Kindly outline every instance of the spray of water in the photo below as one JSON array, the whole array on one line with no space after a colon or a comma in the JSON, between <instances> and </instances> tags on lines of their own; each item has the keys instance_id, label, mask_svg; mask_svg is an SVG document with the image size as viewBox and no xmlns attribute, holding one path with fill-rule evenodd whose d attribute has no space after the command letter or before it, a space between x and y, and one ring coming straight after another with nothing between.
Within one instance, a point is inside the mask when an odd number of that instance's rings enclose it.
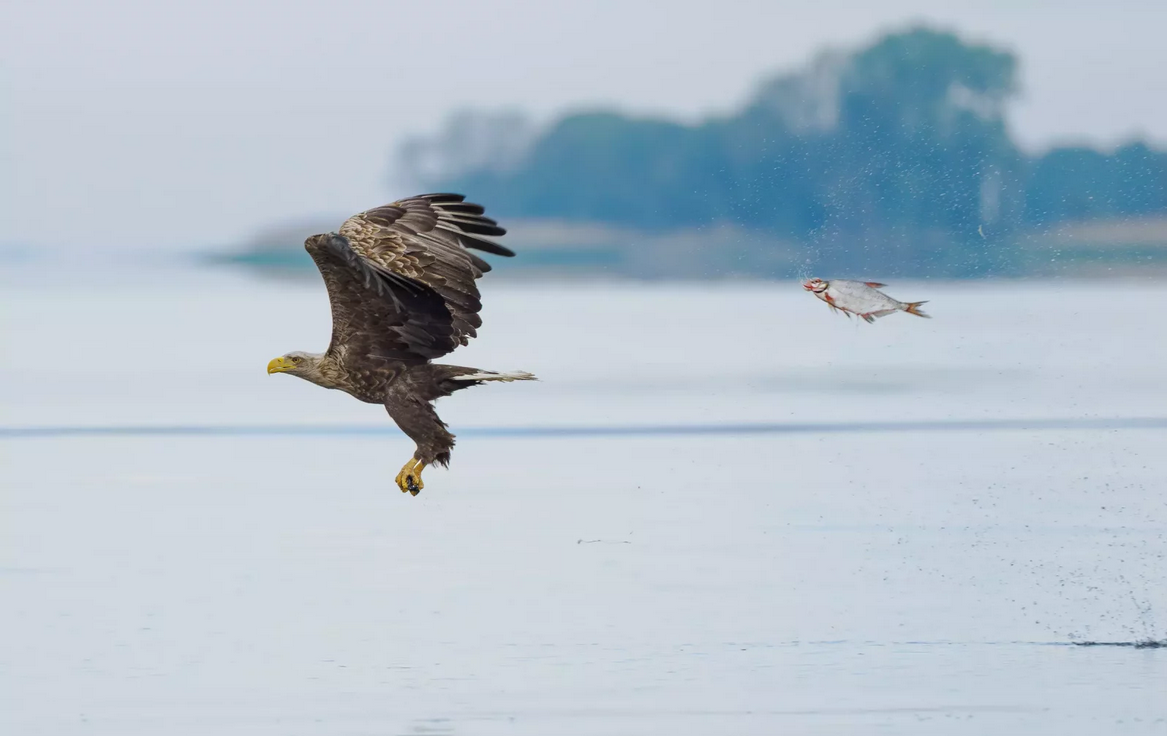
<instances>
[{"instance_id":1,"label":"spray of water","mask_svg":"<svg viewBox=\"0 0 1167 736\"><path fill-rule=\"evenodd\" d=\"M808 265L804 265L800 266L795 276L796 282L799 286L813 276Z\"/></svg>"}]
</instances>

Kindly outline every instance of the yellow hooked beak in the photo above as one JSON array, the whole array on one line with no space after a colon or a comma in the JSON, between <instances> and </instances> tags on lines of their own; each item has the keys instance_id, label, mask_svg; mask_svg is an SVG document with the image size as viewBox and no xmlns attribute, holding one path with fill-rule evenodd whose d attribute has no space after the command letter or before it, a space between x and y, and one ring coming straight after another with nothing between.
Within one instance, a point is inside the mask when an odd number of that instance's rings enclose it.
<instances>
[{"instance_id":1,"label":"yellow hooked beak","mask_svg":"<svg viewBox=\"0 0 1167 736\"><path fill-rule=\"evenodd\" d=\"M267 373L270 374L289 371L293 368L293 364L288 360L281 356L270 361L267 367Z\"/></svg>"}]
</instances>

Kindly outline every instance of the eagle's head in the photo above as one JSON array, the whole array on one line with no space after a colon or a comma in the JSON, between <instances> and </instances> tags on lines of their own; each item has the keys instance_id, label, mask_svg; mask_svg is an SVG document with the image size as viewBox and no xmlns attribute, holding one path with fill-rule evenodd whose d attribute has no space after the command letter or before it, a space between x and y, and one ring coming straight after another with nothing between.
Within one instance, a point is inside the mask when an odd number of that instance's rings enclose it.
<instances>
[{"instance_id":1,"label":"eagle's head","mask_svg":"<svg viewBox=\"0 0 1167 736\"><path fill-rule=\"evenodd\" d=\"M828 288L829 283L819 278L811 278L803 283L803 289L816 293L816 294L824 292Z\"/></svg>"},{"instance_id":2,"label":"eagle's head","mask_svg":"<svg viewBox=\"0 0 1167 736\"><path fill-rule=\"evenodd\" d=\"M288 373L314 382L320 371L320 363L321 355L297 351L276 358L270 361L267 367L267 374L280 373Z\"/></svg>"}]
</instances>

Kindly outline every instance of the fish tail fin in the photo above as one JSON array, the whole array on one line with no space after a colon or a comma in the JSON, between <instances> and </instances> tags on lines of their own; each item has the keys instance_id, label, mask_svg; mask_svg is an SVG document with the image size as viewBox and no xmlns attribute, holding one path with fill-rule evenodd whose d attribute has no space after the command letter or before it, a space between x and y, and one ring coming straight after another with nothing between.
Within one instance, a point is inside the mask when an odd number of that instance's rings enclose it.
<instances>
[{"instance_id":1,"label":"fish tail fin","mask_svg":"<svg viewBox=\"0 0 1167 736\"><path fill-rule=\"evenodd\" d=\"M920 309L920 305L927 303L927 300L923 301L906 303L904 307L904 311L923 318L931 319L931 316L927 314Z\"/></svg>"}]
</instances>

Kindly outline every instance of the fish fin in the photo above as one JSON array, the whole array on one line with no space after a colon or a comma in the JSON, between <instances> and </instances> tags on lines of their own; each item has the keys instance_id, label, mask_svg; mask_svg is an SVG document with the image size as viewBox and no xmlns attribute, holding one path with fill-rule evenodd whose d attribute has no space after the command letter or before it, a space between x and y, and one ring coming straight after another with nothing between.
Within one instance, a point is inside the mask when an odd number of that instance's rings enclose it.
<instances>
[{"instance_id":1,"label":"fish fin","mask_svg":"<svg viewBox=\"0 0 1167 736\"><path fill-rule=\"evenodd\" d=\"M864 282L866 286L873 288L881 288L886 286L886 284L875 282Z\"/></svg>"},{"instance_id":2,"label":"fish fin","mask_svg":"<svg viewBox=\"0 0 1167 736\"><path fill-rule=\"evenodd\" d=\"M870 323L875 323L875 317L870 314L860 314L859 316L867 322Z\"/></svg>"},{"instance_id":3,"label":"fish fin","mask_svg":"<svg viewBox=\"0 0 1167 736\"><path fill-rule=\"evenodd\" d=\"M925 301L906 303L904 307L904 311L917 316L930 319L932 317L925 313L919 308L921 304L927 303L927 299Z\"/></svg>"}]
</instances>

